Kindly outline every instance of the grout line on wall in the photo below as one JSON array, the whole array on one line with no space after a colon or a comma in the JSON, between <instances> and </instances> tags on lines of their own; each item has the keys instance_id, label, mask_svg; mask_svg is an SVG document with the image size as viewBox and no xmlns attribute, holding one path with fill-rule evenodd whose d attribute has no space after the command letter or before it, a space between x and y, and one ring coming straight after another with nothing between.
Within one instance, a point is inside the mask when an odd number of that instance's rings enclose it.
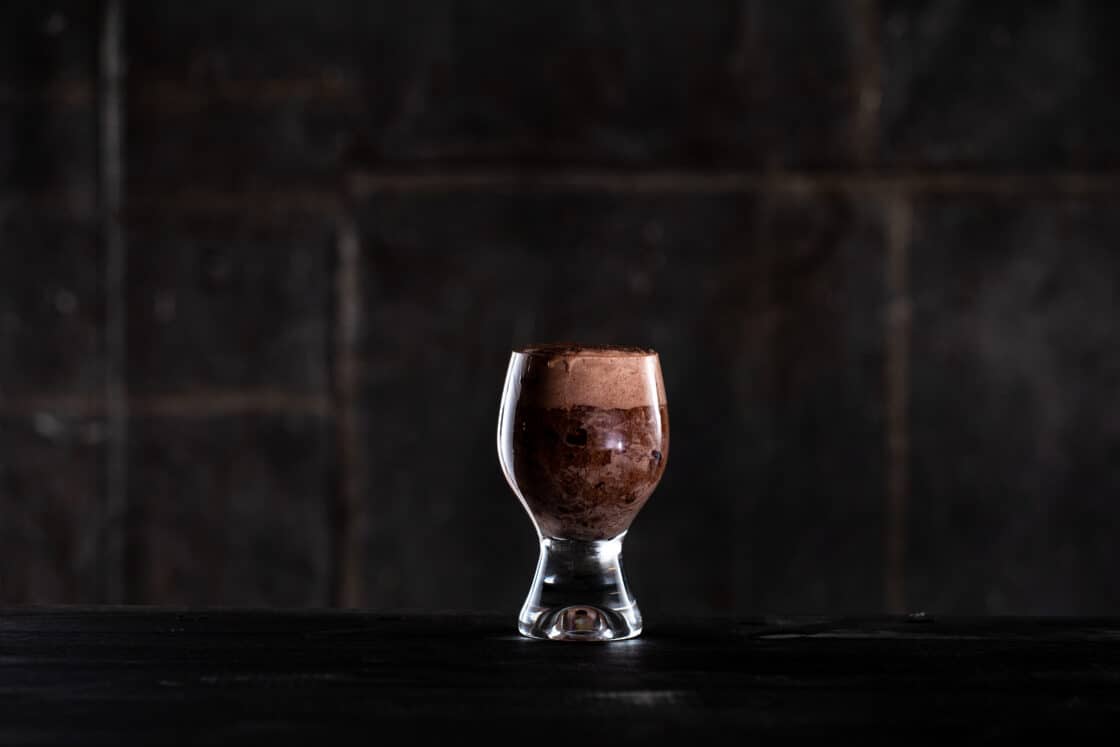
<instances>
[{"instance_id":1,"label":"grout line on wall","mask_svg":"<svg viewBox=\"0 0 1120 747\"><path fill-rule=\"evenodd\" d=\"M106 603L126 602L125 557L128 504L128 401L126 372L127 350L126 327L126 282L127 246L122 221L124 198L124 121L123 0L104 0L98 52L99 68L98 106L99 114L99 185L101 228L105 266L105 294L106 306L105 335L107 459L104 514L100 523L102 587L100 597Z\"/></svg>"},{"instance_id":2,"label":"grout line on wall","mask_svg":"<svg viewBox=\"0 0 1120 747\"><path fill-rule=\"evenodd\" d=\"M337 184L328 178L317 182L310 180L280 189L251 187L244 190L214 189L199 187L159 190L143 195L138 194L129 201L129 217L143 225L148 217L155 218L159 227L167 218L218 215L234 215L241 219L277 218L288 220L295 216L320 216L337 214L340 209Z\"/></svg>"},{"instance_id":3,"label":"grout line on wall","mask_svg":"<svg viewBox=\"0 0 1120 747\"><path fill-rule=\"evenodd\" d=\"M963 171L900 172L855 168L850 171L726 171L578 169L570 170L497 169L438 171L351 171L348 175L351 194L358 199L382 194L399 195L495 191L559 191L620 194L850 193L889 196L902 192L913 195L1013 198L1111 197L1120 194L1120 172L1087 172L992 173ZM288 221L294 217L336 214L340 211L337 184L326 179L321 183L302 182L287 188L232 190L201 187L153 191L141 189L129 198L129 222L143 227L148 219L162 226L167 219L232 215L240 220ZM78 219L87 217L95 197L80 189L25 193L0 191L0 202L43 213Z\"/></svg>"},{"instance_id":4,"label":"grout line on wall","mask_svg":"<svg viewBox=\"0 0 1120 747\"><path fill-rule=\"evenodd\" d=\"M1029 196L1113 194L1120 192L1120 173L1101 172L990 173L962 171L935 171L929 172L868 170L832 171L722 171L587 169L542 170L512 168L462 171L355 171L350 174L351 192L358 197L381 194L499 190L578 191L617 193L648 193L863 192L891 195L901 191L910 194L983 195L1016 197Z\"/></svg>"},{"instance_id":5,"label":"grout line on wall","mask_svg":"<svg viewBox=\"0 0 1120 747\"><path fill-rule=\"evenodd\" d=\"M337 262L335 272L335 303L332 371L338 467L338 481L334 514L333 550L334 554L332 602L337 607L359 607L364 599L364 581L363 574L367 520L364 497L364 477L358 409L360 324L362 316L361 251L358 229L351 215L341 215L337 229Z\"/></svg>"},{"instance_id":6,"label":"grout line on wall","mask_svg":"<svg viewBox=\"0 0 1120 747\"><path fill-rule=\"evenodd\" d=\"M197 115L216 101L234 102L238 107L262 107L320 104L360 106L364 103L362 89L353 79L325 72L321 75L310 74L296 77L239 79L226 77L208 81L202 85L196 80L178 78L168 75L161 75L160 71L144 70L142 79L133 78L130 89L131 97L135 108L148 118L182 115Z\"/></svg>"},{"instance_id":7,"label":"grout line on wall","mask_svg":"<svg viewBox=\"0 0 1120 747\"><path fill-rule=\"evenodd\" d=\"M326 417L332 413L332 407L329 398L319 395L303 395L271 390L210 392L137 397L131 399L132 415L139 417L172 417L197 418L254 415L294 415Z\"/></svg>"},{"instance_id":8,"label":"grout line on wall","mask_svg":"<svg viewBox=\"0 0 1120 747\"><path fill-rule=\"evenodd\" d=\"M80 110L91 109L97 100L97 86L95 81L87 78L75 78L71 77L52 80L30 86L24 86L0 83L0 105L9 106L33 96L47 102L56 110Z\"/></svg>"},{"instance_id":9,"label":"grout line on wall","mask_svg":"<svg viewBox=\"0 0 1120 747\"><path fill-rule=\"evenodd\" d=\"M867 170L865 183L879 185L871 190L885 216L887 227L885 263L886 322L884 330L886 415L883 434L886 458L883 464L885 487L883 550L883 606L892 613L900 613L905 605L904 549L905 545L905 483L896 471L898 456L893 449L905 440L905 407L899 407L899 386L905 386L907 330L896 326L894 318L896 294L905 291L905 253L908 249L908 203L899 197L899 185L884 186L883 176L873 173L881 140L881 104L883 100L881 54L882 25L878 0L856 0L853 26L852 65L856 96L852 135L854 155Z\"/></svg>"},{"instance_id":10,"label":"grout line on wall","mask_svg":"<svg viewBox=\"0 0 1120 747\"><path fill-rule=\"evenodd\" d=\"M905 563L907 531L907 505L909 497L909 411L910 386L909 371L912 324L912 308L909 292L909 257L911 249L913 209L908 196L898 195L887 202L886 210L885 280L886 284L885 345L885 406L886 410L885 463L884 588L886 609L893 614L902 614L906 608L905 581Z\"/></svg>"},{"instance_id":11,"label":"grout line on wall","mask_svg":"<svg viewBox=\"0 0 1120 747\"><path fill-rule=\"evenodd\" d=\"M855 8L856 22L854 26L856 37L852 43L856 98L853 122L853 140L855 153L862 164L873 164L877 158L880 139L880 113L882 98L882 77L880 43L881 33L881 22L877 0L857 0Z\"/></svg>"},{"instance_id":12,"label":"grout line on wall","mask_svg":"<svg viewBox=\"0 0 1120 747\"><path fill-rule=\"evenodd\" d=\"M252 415L287 415L329 417L333 412L333 404L330 398L320 395L302 395L272 390L250 390L246 391L202 391L145 396L129 395L125 409L129 418L164 417L199 418ZM96 397L46 395L8 399L0 403L0 417L109 418L112 410L104 398Z\"/></svg>"}]
</instances>

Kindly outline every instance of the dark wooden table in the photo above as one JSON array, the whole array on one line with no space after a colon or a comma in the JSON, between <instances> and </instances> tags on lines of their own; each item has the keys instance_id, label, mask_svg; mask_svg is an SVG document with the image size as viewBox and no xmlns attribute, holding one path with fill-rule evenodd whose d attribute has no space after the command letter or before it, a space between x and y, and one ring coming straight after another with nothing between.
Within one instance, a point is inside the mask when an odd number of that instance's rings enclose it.
<instances>
[{"instance_id":1,"label":"dark wooden table","mask_svg":"<svg viewBox=\"0 0 1120 747\"><path fill-rule=\"evenodd\" d=\"M917 740L956 737L999 739L1028 734L1064 739L1120 729L1120 620L933 620L929 619L649 621L642 639L604 646L527 641L515 634L512 615L396 615L343 612L203 611L63 608L6 610L0 613L0 744L81 743L133 744L324 743L345 738L371 743L388 736L442 737L461 741L474 734L493 737L484 743L661 743L666 737L739 744L744 736L791 735L849 736Z\"/></svg>"}]
</instances>

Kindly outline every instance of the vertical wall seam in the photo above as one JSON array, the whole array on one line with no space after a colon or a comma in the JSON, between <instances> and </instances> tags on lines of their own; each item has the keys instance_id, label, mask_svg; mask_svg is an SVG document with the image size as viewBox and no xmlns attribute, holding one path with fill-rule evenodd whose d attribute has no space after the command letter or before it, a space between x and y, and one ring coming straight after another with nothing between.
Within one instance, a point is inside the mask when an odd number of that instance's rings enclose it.
<instances>
[{"instance_id":1,"label":"vertical wall seam","mask_svg":"<svg viewBox=\"0 0 1120 747\"><path fill-rule=\"evenodd\" d=\"M881 53L881 20L877 0L858 0L855 6L853 49L853 67L856 97L853 121L853 149L858 160L866 168L873 168L877 159L881 136L880 112L883 95Z\"/></svg>"},{"instance_id":2,"label":"vertical wall seam","mask_svg":"<svg viewBox=\"0 0 1120 747\"><path fill-rule=\"evenodd\" d=\"M347 211L338 220L336 235L335 304L332 380L334 399L338 476L336 503L333 510L332 545L333 561L332 602L339 607L359 607L364 599L364 568L366 531L363 464L358 414L359 398L359 369L358 352L362 311L361 260L360 236L353 216Z\"/></svg>"},{"instance_id":3,"label":"vertical wall seam","mask_svg":"<svg viewBox=\"0 0 1120 747\"><path fill-rule=\"evenodd\" d=\"M105 323L105 389L107 424L106 481L103 518L101 523L102 551L102 600L111 604L127 601L125 574L125 537L128 508L128 403L126 369L127 353L126 326L126 282L127 248L122 222L124 199L124 55L123 0L104 0L98 49L99 205L101 238L104 254L106 314Z\"/></svg>"},{"instance_id":4,"label":"vertical wall seam","mask_svg":"<svg viewBox=\"0 0 1120 747\"><path fill-rule=\"evenodd\" d=\"M905 608L905 550L907 538L906 511L908 496L908 372L910 331L907 274L911 216L909 197L896 185L879 183L872 193L884 223L884 367L883 394L884 410L883 433L884 457L882 465L884 485L882 568L883 603L888 612L901 613ZM864 173L874 173L878 165L882 134L881 114L883 97L882 36L883 23L878 0L859 0L855 5L854 51L855 103L853 115L853 152Z\"/></svg>"},{"instance_id":5,"label":"vertical wall seam","mask_svg":"<svg viewBox=\"0 0 1120 747\"><path fill-rule=\"evenodd\" d=\"M909 291L909 265L912 235L913 209L910 196L898 194L889 202L886 215L886 308L885 331L886 458L885 587L885 602L889 612L899 614L906 610L905 569L907 510L910 489L909 478L909 453L910 347L912 327L912 312Z\"/></svg>"}]
</instances>

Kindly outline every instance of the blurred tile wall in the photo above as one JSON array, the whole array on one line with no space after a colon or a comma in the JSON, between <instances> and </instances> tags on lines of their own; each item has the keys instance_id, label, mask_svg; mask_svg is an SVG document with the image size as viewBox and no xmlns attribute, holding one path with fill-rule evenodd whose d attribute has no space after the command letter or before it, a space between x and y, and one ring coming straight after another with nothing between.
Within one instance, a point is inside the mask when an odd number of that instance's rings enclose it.
<instances>
[{"instance_id":1,"label":"blurred tile wall","mask_svg":"<svg viewBox=\"0 0 1120 747\"><path fill-rule=\"evenodd\" d=\"M1112 575L1120 525L1120 262L1119 9L1103 2L776 2L485 2L14 0L0 9L0 602L485 609L517 611L536 563L532 526L500 476L494 442L499 392L511 346L554 338L655 346L662 354L674 440L666 477L627 538L627 565L646 614L950 613L1093 614L1120 611Z\"/></svg>"}]
</instances>

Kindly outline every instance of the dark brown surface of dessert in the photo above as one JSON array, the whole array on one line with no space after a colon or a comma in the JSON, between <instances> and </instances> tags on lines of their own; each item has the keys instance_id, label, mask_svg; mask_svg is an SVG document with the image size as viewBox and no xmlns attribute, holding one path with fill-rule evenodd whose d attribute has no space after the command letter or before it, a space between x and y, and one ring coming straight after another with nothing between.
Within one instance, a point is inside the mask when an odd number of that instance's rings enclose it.
<instances>
[{"instance_id":1,"label":"dark brown surface of dessert","mask_svg":"<svg viewBox=\"0 0 1120 747\"><path fill-rule=\"evenodd\" d=\"M518 348L516 351L527 355L555 358L561 358L573 356L613 357L647 356L655 354L654 349L634 346L592 345L560 342L529 345Z\"/></svg>"},{"instance_id":2,"label":"dark brown surface of dessert","mask_svg":"<svg viewBox=\"0 0 1120 747\"><path fill-rule=\"evenodd\" d=\"M668 457L669 429L667 408L641 407L622 409L577 406L570 408L544 408L521 405L515 411L512 437L513 475L521 495L545 536L584 540L604 540L625 532L660 480Z\"/></svg>"}]
</instances>

